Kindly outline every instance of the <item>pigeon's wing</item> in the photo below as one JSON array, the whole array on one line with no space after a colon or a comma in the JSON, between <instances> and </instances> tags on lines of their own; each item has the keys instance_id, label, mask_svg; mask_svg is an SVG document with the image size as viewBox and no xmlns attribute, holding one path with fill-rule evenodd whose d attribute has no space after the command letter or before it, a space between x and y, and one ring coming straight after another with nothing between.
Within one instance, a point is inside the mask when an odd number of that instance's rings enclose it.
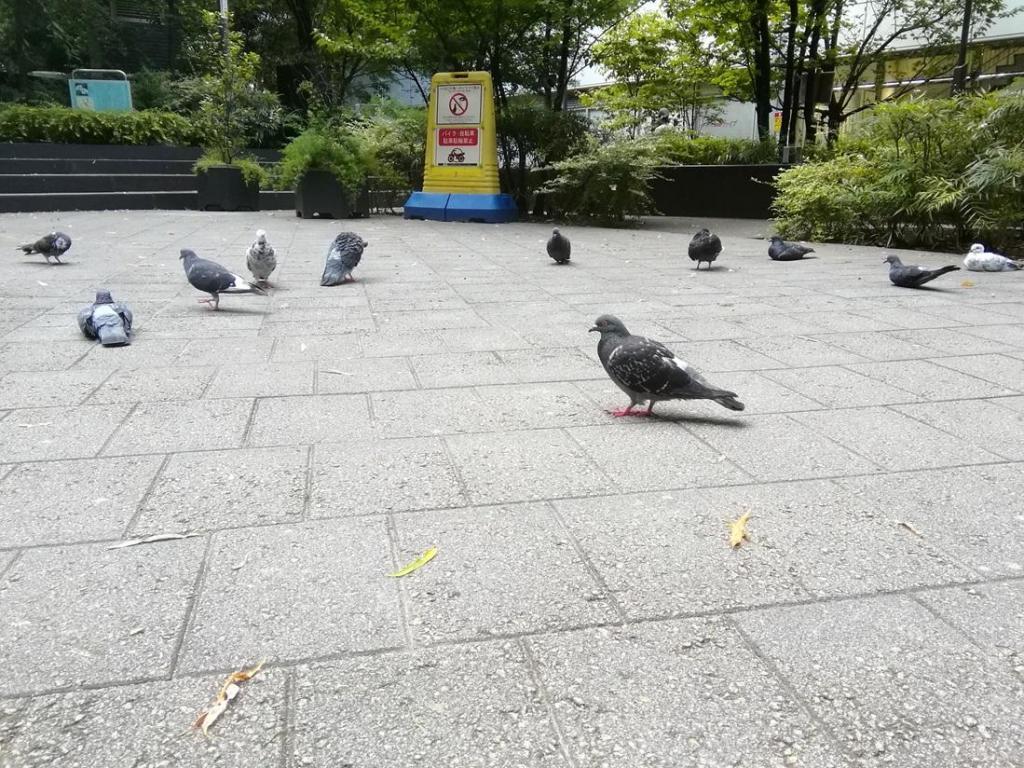
<instances>
[{"instance_id":1,"label":"pigeon's wing","mask_svg":"<svg viewBox=\"0 0 1024 768\"><path fill-rule=\"evenodd\" d=\"M659 343L643 337L630 337L613 349L609 355L606 366L610 375L623 387L629 391L647 394L665 394L678 389L683 389L690 385L692 379L685 364L677 360L672 352Z\"/></svg>"},{"instance_id":2,"label":"pigeon's wing","mask_svg":"<svg viewBox=\"0 0 1024 768\"><path fill-rule=\"evenodd\" d=\"M128 305L120 302L114 302L111 306L114 311L120 316L123 324L126 331L130 332L132 327L133 319L133 314Z\"/></svg>"},{"instance_id":3,"label":"pigeon's wing","mask_svg":"<svg viewBox=\"0 0 1024 768\"><path fill-rule=\"evenodd\" d=\"M93 307L90 306L83 309L78 313L77 319L78 325L83 335L91 339L96 339L96 332L92 322Z\"/></svg>"},{"instance_id":4,"label":"pigeon's wing","mask_svg":"<svg viewBox=\"0 0 1024 768\"><path fill-rule=\"evenodd\" d=\"M196 259L188 271L188 280L193 286L202 291L213 294L242 290L246 291L251 290L251 286L241 277L230 272L222 266L214 262L204 259Z\"/></svg>"}]
</instances>

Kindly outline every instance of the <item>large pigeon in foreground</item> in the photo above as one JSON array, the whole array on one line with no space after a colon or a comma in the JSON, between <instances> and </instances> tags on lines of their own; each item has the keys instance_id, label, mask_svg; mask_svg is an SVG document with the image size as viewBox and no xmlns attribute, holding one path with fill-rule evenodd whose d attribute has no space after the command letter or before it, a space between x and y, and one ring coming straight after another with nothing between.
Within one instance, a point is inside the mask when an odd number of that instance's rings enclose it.
<instances>
[{"instance_id":1,"label":"large pigeon in foreground","mask_svg":"<svg viewBox=\"0 0 1024 768\"><path fill-rule=\"evenodd\" d=\"M109 291L101 290L96 293L95 301L92 305L81 310L77 318L80 329L87 338L97 340L104 346L120 346L130 344L133 315L129 307L124 303L114 301Z\"/></svg>"},{"instance_id":2,"label":"large pigeon in foreground","mask_svg":"<svg viewBox=\"0 0 1024 768\"><path fill-rule=\"evenodd\" d=\"M896 254L889 254L883 261L890 264L889 277L893 284L900 287L913 288L918 288L942 275L952 271L957 271L961 268L953 264L936 269L928 269L915 265L904 265Z\"/></svg>"},{"instance_id":3,"label":"large pigeon in foreground","mask_svg":"<svg viewBox=\"0 0 1024 768\"><path fill-rule=\"evenodd\" d=\"M814 249L800 244L787 242L777 236L771 236L768 252L771 259L777 261L793 261L803 259L805 255L814 252Z\"/></svg>"},{"instance_id":4,"label":"large pigeon in foreground","mask_svg":"<svg viewBox=\"0 0 1024 768\"><path fill-rule=\"evenodd\" d=\"M70 236L61 232L53 232L41 238L33 243L16 246L26 254L38 253L44 255L48 264L51 258L55 259L57 263L62 263L59 258L71 247L72 241Z\"/></svg>"},{"instance_id":5,"label":"large pigeon in foreground","mask_svg":"<svg viewBox=\"0 0 1024 768\"><path fill-rule=\"evenodd\" d=\"M601 315L589 331L602 334L598 346L598 356L612 381L630 397L630 405L612 414L616 416L630 415L633 408L644 402L650 401L645 415L651 415L655 402L676 399L710 399L731 410L742 411L745 405L737 399L736 393L714 387L700 373L678 358L665 346L648 338L631 335L620 319L611 315Z\"/></svg>"},{"instance_id":6,"label":"large pigeon in foreground","mask_svg":"<svg viewBox=\"0 0 1024 768\"><path fill-rule=\"evenodd\" d=\"M968 270L994 272L1021 270L1022 266L1021 262L1015 261L1003 255L985 251L985 247L981 244L976 243L971 245L968 253L964 259L964 265Z\"/></svg>"},{"instance_id":7,"label":"large pigeon in foreground","mask_svg":"<svg viewBox=\"0 0 1024 768\"><path fill-rule=\"evenodd\" d=\"M321 280L321 286L332 286L354 281L351 272L360 262L364 248L369 244L355 233L345 232L336 236L329 248L325 265Z\"/></svg>"},{"instance_id":8,"label":"large pigeon in foreground","mask_svg":"<svg viewBox=\"0 0 1024 768\"><path fill-rule=\"evenodd\" d=\"M712 262L716 260L723 248L719 237L711 232L706 228L702 228L692 238L688 247L688 255L691 260L697 262L697 270L702 262L707 262L710 270Z\"/></svg>"},{"instance_id":9,"label":"large pigeon in foreground","mask_svg":"<svg viewBox=\"0 0 1024 768\"><path fill-rule=\"evenodd\" d=\"M549 257L559 264L569 263L571 254L571 243L569 239L562 234L558 228L554 228L551 236L547 242L546 249Z\"/></svg>"},{"instance_id":10,"label":"large pigeon in foreground","mask_svg":"<svg viewBox=\"0 0 1024 768\"><path fill-rule=\"evenodd\" d=\"M184 248L180 253L185 273L190 284L199 290L210 294L211 298L198 300L202 303L212 303L214 311L219 309L219 294L224 293L238 294L253 293L260 295L267 295L264 290L248 282L215 262L198 257L195 252Z\"/></svg>"}]
</instances>

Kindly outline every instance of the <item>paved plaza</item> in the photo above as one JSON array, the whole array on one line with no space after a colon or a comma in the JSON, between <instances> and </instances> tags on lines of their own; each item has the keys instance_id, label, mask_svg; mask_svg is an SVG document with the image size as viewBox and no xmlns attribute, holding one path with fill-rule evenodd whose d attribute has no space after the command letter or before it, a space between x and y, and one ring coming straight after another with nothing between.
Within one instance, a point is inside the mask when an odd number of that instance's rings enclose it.
<instances>
[{"instance_id":1,"label":"paved plaza","mask_svg":"<svg viewBox=\"0 0 1024 768\"><path fill-rule=\"evenodd\" d=\"M659 220L637 229L563 228L573 242L572 264L558 267L543 253L550 226L440 224L387 217L353 222L299 220L290 213L86 212L0 216L0 766L4 768L345 768L599 768L774 767L1020 768L1024 754L1024 274L954 273L917 292L890 285L880 249L819 244L815 260L769 262L765 222L711 221L726 247L714 270L697 273L684 253L697 221ZM618 314L632 332L656 338L747 404L742 414L705 402L660 404L653 418L609 416L628 400L604 375L589 326L600 313ZM271 296L225 296L215 313L186 282L177 253L187 246L246 275L244 253L258 226L266 229L280 259ZM101 286L133 307L138 334L130 348L101 348L80 336L74 317ZM328 242L346 228L370 241L353 284L321 289L319 279ZM189 727L231 671L268 660L204 738ZM56 227L75 238L63 267L12 250ZM750 540L730 550L728 524L747 511ZM404 579L388 576L432 546L437 558ZM117 542L169 532L195 536L112 549ZM958 257L901 253L906 261L940 265Z\"/></svg>"}]
</instances>

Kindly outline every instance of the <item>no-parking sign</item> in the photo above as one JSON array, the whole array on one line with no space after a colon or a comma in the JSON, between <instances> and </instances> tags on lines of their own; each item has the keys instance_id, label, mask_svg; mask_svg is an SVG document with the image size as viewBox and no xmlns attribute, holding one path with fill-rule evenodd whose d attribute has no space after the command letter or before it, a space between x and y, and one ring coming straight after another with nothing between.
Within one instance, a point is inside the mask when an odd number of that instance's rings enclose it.
<instances>
[{"instance_id":1,"label":"no-parking sign","mask_svg":"<svg viewBox=\"0 0 1024 768\"><path fill-rule=\"evenodd\" d=\"M480 140L482 113L483 90L481 85L472 83L454 85L438 85L435 101L434 162L436 166L455 167L478 167L481 163Z\"/></svg>"}]
</instances>

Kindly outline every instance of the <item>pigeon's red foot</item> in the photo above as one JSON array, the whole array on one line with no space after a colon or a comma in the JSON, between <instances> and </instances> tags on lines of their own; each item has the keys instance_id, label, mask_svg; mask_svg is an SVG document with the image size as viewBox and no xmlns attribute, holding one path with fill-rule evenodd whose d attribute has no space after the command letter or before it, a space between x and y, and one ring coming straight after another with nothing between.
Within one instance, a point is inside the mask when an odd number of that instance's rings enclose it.
<instances>
[{"instance_id":1,"label":"pigeon's red foot","mask_svg":"<svg viewBox=\"0 0 1024 768\"><path fill-rule=\"evenodd\" d=\"M633 406L626 407L609 411L607 412L614 417L635 416L640 416L649 415L644 411L637 411L633 409Z\"/></svg>"}]
</instances>

